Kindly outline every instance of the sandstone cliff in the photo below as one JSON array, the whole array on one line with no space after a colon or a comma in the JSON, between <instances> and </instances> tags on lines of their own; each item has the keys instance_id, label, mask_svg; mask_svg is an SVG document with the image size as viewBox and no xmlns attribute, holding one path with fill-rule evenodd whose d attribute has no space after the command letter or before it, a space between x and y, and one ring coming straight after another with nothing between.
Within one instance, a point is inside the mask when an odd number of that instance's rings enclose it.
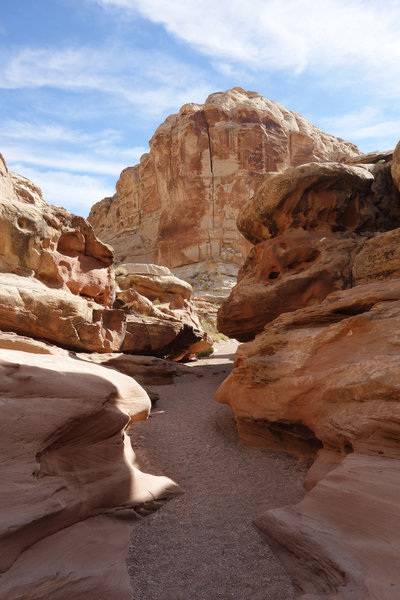
<instances>
[{"instance_id":1,"label":"sandstone cliff","mask_svg":"<svg viewBox=\"0 0 400 600\"><path fill-rule=\"evenodd\" d=\"M399 162L399 145L395 153L373 154L357 166L334 163L296 167L279 174L267 174L254 197L240 213L237 226L255 245L242 269L237 286L219 312L219 323L224 331L249 342L239 347L233 371L218 390L216 399L231 406L241 438L250 443L316 458L305 482L310 492L298 505L269 511L255 520L278 553L305 600L328 598L343 600L397 600L399 586L397 522L400 508L396 492L399 473L400 407L398 330L400 309L400 256L398 252L400 231L400 196L397 177Z\"/></svg>"},{"instance_id":2,"label":"sandstone cliff","mask_svg":"<svg viewBox=\"0 0 400 600\"><path fill-rule=\"evenodd\" d=\"M150 153L142 156L140 164L122 171L114 197L105 199L93 206L88 218L100 238L113 246L117 262L155 263L169 267L179 276L190 280L193 285L207 291L211 300L215 289L219 288L218 296L225 296L250 246L236 229L236 217L239 209L253 194L265 173L313 161L330 160L340 161L359 152L354 145L324 133L301 116L256 93L235 88L227 92L211 94L203 105L193 104L184 105L178 114L169 116L156 131L150 142Z\"/></svg>"}]
</instances>

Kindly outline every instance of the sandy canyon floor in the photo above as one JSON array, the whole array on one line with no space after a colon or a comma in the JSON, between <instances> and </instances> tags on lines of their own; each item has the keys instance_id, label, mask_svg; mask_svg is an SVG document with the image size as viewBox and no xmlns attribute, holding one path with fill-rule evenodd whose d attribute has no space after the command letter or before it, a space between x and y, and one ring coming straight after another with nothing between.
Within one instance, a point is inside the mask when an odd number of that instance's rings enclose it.
<instances>
[{"instance_id":1,"label":"sandy canyon floor","mask_svg":"<svg viewBox=\"0 0 400 600\"><path fill-rule=\"evenodd\" d=\"M177 378L173 385L151 388L161 394L148 421L135 423L132 430L133 443L140 467L148 472L166 475L181 485L186 493L169 501L159 510L139 520L133 531L128 563L133 589L133 600L291 600L296 597L291 583L280 563L252 523L253 518L269 509L298 501L305 495L302 483L309 464L304 460L264 449L250 448L240 445L231 411L227 406L218 404L214 399L215 390L231 370L237 343L230 341L218 344L216 355L191 363L189 373Z\"/></svg>"}]
</instances>

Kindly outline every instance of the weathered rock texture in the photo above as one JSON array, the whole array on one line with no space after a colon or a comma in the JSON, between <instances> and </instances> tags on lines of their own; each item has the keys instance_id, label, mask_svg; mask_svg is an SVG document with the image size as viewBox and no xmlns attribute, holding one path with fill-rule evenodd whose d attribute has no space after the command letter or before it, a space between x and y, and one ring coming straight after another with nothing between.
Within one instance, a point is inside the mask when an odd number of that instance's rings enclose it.
<instances>
[{"instance_id":1,"label":"weathered rock texture","mask_svg":"<svg viewBox=\"0 0 400 600\"><path fill-rule=\"evenodd\" d=\"M306 600L397 600L400 586L397 531L400 503L395 492L400 468L400 371L398 330L400 325L400 264L398 246L400 231L400 194L392 178L393 165L391 153L370 156L380 164L347 165L337 164L299 166L282 174L268 174L253 199L238 216L239 227L255 245L240 274L238 284L221 310L218 319L223 331L241 339L255 339L239 347L233 372L217 391L216 399L231 406L242 438L247 442L317 458L305 481L310 494L297 506L269 511L255 522L265 532Z\"/></svg>"},{"instance_id":2,"label":"weathered rock texture","mask_svg":"<svg viewBox=\"0 0 400 600\"><path fill-rule=\"evenodd\" d=\"M385 279L399 272L397 245L398 231L389 231L400 226L400 195L392 180L389 162L384 164L352 166L337 163L311 164L289 169L282 173L271 173L265 177L252 200L239 212L238 227L254 245L238 275L238 283L219 311L218 324L220 331L241 341L252 339L269 322L282 313L321 302L332 291L371 281Z\"/></svg>"},{"instance_id":3,"label":"weathered rock texture","mask_svg":"<svg viewBox=\"0 0 400 600\"><path fill-rule=\"evenodd\" d=\"M97 352L110 352L119 350L124 338L126 325L124 312L116 309L106 309L102 306L79 297L63 290L50 288L43 283L32 277L25 277L8 273L0 273L0 330L7 332L15 332L19 334L41 339L74 350L83 350Z\"/></svg>"},{"instance_id":4,"label":"weathered rock texture","mask_svg":"<svg viewBox=\"0 0 400 600\"><path fill-rule=\"evenodd\" d=\"M170 115L156 131L150 142L150 153L142 156L140 164L126 169L121 173L114 197L105 199L93 206L88 218L100 238L114 246L117 262L132 262L155 263L168 266L180 277L191 280L195 289L214 288L214 278L225 296L250 246L236 230L236 217L239 209L252 195L266 173L313 161L330 160L342 161L346 157L358 154L356 146L322 132L303 117L256 93L235 88L227 92L211 94L204 105L188 104L182 107L178 115Z\"/></svg>"},{"instance_id":5,"label":"weathered rock texture","mask_svg":"<svg viewBox=\"0 0 400 600\"><path fill-rule=\"evenodd\" d=\"M65 209L47 205L41 196L40 190L26 178L8 172L3 158L0 154L0 329L44 340L70 349L103 352L120 351L126 328L124 312L110 308L114 298L114 273L112 267L113 256L112 249L97 239L92 228L85 219L68 213Z\"/></svg>"},{"instance_id":6,"label":"weathered rock texture","mask_svg":"<svg viewBox=\"0 0 400 600\"><path fill-rule=\"evenodd\" d=\"M1 482L0 499L1 513L0 596L1 600L64 598L75 592L88 597L96 590L96 598L105 599L116 595L120 598L130 598L124 564L116 566L127 546L127 533L120 539L122 525L114 522L116 535L109 535L114 525L98 518L76 525L79 521L120 508L127 508L175 493L179 490L169 479L144 474L135 467L133 450L125 431L130 422L146 418L150 407L150 400L142 388L131 378L111 370L73 358L7 350L1 350L0 371ZM97 560L96 553L103 554L103 545L107 561ZM89 542L98 544L95 548Z\"/></svg>"},{"instance_id":7,"label":"weathered rock texture","mask_svg":"<svg viewBox=\"0 0 400 600\"><path fill-rule=\"evenodd\" d=\"M34 184L24 177L9 173L2 156L0 156L0 271L26 276L32 276L53 288L66 290L106 306L112 301L114 283L111 265L113 261L112 249L97 239L91 227L84 218L69 214L65 209L47 205L41 196L41 192Z\"/></svg>"},{"instance_id":8,"label":"weathered rock texture","mask_svg":"<svg viewBox=\"0 0 400 600\"><path fill-rule=\"evenodd\" d=\"M169 269L152 265L137 265L129 271L129 277L119 269L119 294L114 309L115 291L112 249L97 239L92 228L85 219L70 214L63 209L47 205L41 196L40 190L26 178L9 173L1 156L0 166L0 330L17 333L56 344L71 350L94 352L126 352L178 359L209 346L190 300L192 288L188 283L173 276Z\"/></svg>"},{"instance_id":9,"label":"weathered rock texture","mask_svg":"<svg viewBox=\"0 0 400 600\"><path fill-rule=\"evenodd\" d=\"M211 347L210 343L203 329L190 301L192 289L188 283L174 276L168 268L150 264L148 265L131 263L120 265L116 271L116 279L118 287L116 305L127 311L126 322L126 333L121 351L136 354L146 354L178 360Z\"/></svg>"},{"instance_id":10,"label":"weathered rock texture","mask_svg":"<svg viewBox=\"0 0 400 600\"><path fill-rule=\"evenodd\" d=\"M400 458L400 386L400 369L397 330L400 324L400 278L333 293L319 304L282 315L266 326L263 333L247 344L239 346L234 371L217 393L217 399L229 403L244 437L253 436L266 444L292 451L325 448L343 455L353 451L396 458Z\"/></svg>"}]
</instances>

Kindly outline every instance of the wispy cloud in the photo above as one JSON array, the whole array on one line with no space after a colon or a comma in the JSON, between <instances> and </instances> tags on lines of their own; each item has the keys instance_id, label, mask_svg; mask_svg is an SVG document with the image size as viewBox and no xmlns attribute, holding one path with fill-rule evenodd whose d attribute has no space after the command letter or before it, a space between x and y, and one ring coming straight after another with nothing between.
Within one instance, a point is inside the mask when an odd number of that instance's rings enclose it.
<instances>
[{"instance_id":1,"label":"wispy cloud","mask_svg":"<svg viewBox=\"0 0 400 600\"><path fill-rule=\"evenodd\" d=\"M0 89L52 88L76 93L93 92L113 97L134 107L143 114L152 116L164 112L192 99L201 100L213 90L208 80L206 74L183 61L156 51L130 51L117 46L106 49L97 49L85 47L57 49L39 48L40 49L21 48L5 54L0 69Z\"/></svg>"},{"instance_id":2,"label":"wispy cloud","mask_svg":"<svg viewBox=\"0 0 400 600\"><path fill-rule=\"evenodd\" d=\"M371 0L347 0L347 2L334 0L285 0L250 0L245 3L241 0L192 0L92 0L105 7L113 7L132 14L140 13L144 18L164 26L168 32L218 62L226 72L228 65L236 64L260 71L270 70L277 71L288 70L292 73L299 74L307 70L323 74L340 68L341 82L352 85L356 73L356 79L380 85L382 94L392 97L400 97L400 84L395 76L400 60L400 4L395 0L389 0L382 5ZM331 86L340 83L331 74Z\"/></svg>"},{"instance_id":3,"label":"wispy cloud","mask_svg":"<svg viewBox=\"0 0 400 600\"><path fill-rule=\"evenodd\" d=\"M41 188L44 199L50 204L54 204L59 206L63 206L73 213L81 214L87 216L92 205L96 202L105 197L113 195L115 191L114 187L106 182L98 178L85 175L80 175L72 174L62 170L56 171L43 171L33 168L26 167L26 165L11 161L8 165L9 170L22 174L30 179Z\"/></svg>"},{"instance_id":4,"label":"wispy cloud","mask_svg":"<svg viewBox=\"0 0 400 600\"><path fill-rule=\"evenodd\" d=\"M13 145L2 144L2 151L7 161L18 161L24 164L33 165L57 169L61 169L75 173L88 173L93 174L117 176L126 164L126 160L114 161L99 160L94 156L80 153L61 151L52 151L52 153L48 150L40 151L36 148L23 145ZM132 162L137 163L139 156L136 156Z\"/></svg>"},{"instance_id":5,"label":"wispy cloud","mask_svg":"<svg viewBox=\"0 0 400 600\"><path fill-rule=\"evenodd\" d=\"M142 154L149 150L145 147L130 147L122 146L122 133L115 130L107 130L94 133L88 133L78 129L68 128L61 124L52 122L33 122L10 120L0 122L3 140L3 151L12 156L19 152L26 155L26 161L36 165L46 163L50 166L58 167L63 161L64 168L79 172L101 172L113 174L120 164L125 164L128 160L130 164L136 163ZM46 156L46 149L53 145L61 145L63 150L52 150L50 156ZM65 150L69 146L71 150Z\"/></svg>"},{"instance_id":6,"label":"wispy cloud","mask_svg":"<svg viewBox=\"0 0 400 600\"><path fill-rule=\"evenodd\" d=\"M327 131L335 131L336 134L346 139L350 139L355 142L364 141L365 144L372 143L369 149L389 149L395 146L400 136L400 118L390 119L378 108L370 107L365 107L361 110L352 112L336 117L328 117L321 119L319 124Z\"/></svg>"}]
</instances>

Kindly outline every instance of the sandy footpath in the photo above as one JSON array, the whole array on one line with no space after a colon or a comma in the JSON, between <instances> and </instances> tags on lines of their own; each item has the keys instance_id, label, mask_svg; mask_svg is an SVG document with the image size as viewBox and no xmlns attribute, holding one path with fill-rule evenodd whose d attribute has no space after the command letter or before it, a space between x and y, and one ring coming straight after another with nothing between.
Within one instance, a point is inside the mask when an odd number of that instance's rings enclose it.
<instances>
[{"instance_id":1,"label":"sandy footpath","mask_svg":"<svg viewBox=\"0 0 400 600\"><path fill-rule=\"evenodd\" d=\"M154 388L160 395L149 420L133 424L133 443L140 467L148 472L169 476L183 487L185 494L165 503L160 510L142 518L134 528L128 562L134 592L132 600L293 600L295 596L290 580L265 541L252 524L253 518L270 508L298 501L304 494L302 484L307 468L304 461L284 454L240 446L231 412L227 406L216 403L212 395L231 369L237 343L230 341L219 344L215 355L190 364L191 372L178 378L173 385Z\"/></svg>"}]
</instances>

